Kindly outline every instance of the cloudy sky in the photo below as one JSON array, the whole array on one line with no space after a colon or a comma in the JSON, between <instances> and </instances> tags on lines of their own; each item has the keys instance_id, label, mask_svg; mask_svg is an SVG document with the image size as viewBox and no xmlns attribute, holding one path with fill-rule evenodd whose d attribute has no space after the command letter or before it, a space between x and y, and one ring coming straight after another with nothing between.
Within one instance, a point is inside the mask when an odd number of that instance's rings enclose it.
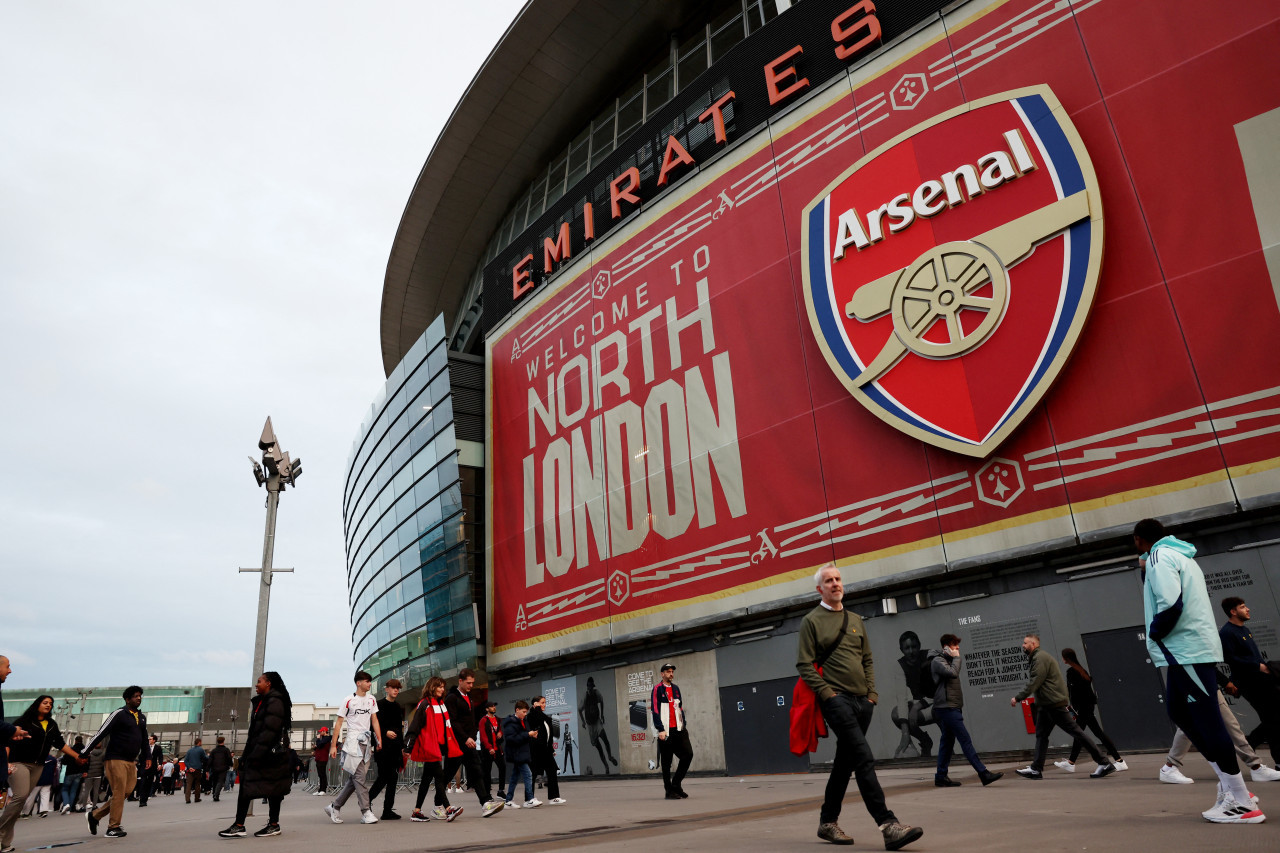
<instances>
[{"instance_id":1,"label":"cloudy sky","mask_svg":"<svg viewBox=\"0 0 1280 853\"><path fill-rule=\"evenodd\" d=\"M285 449L304 462L304 477L281 498L274 565L297 569L274 582L266 668L280 670L296 701L337 702L350 688L351 656L340 499L346 461L357 427L382 382L378 318L386 261L400 216L417 174L457 99L522 4L516 0L470 2L65 2L6 0L0 7L0 513L0 651L14 662L7 688L140 684L232 686L250 683L259 577L236 572L261 559L265 492L255 484L248 459L268 414Z\"/></svg>"}]
</instances>

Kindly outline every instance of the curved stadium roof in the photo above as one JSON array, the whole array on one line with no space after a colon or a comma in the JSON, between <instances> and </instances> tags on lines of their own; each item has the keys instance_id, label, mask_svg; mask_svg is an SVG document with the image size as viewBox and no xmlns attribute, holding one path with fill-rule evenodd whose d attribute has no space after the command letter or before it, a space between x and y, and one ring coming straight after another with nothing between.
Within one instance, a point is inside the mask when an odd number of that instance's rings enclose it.
<instances>
[{"instance_id":1,"label":"curved stadium roof","mask_svg":"<svg viewBox=\"0 0 1280 853\"><path fill-rule=\"evenodd\" d=\"M384 281L380 326L383 364L388 376L436 315L443 312L447 328L451 328L475 266L511 204L549 157L637 67L663 44L666 36L702 4L689 0L529 0L487 58L440 133L411 192L392 247Z\"/></svg>"}]
</instances>

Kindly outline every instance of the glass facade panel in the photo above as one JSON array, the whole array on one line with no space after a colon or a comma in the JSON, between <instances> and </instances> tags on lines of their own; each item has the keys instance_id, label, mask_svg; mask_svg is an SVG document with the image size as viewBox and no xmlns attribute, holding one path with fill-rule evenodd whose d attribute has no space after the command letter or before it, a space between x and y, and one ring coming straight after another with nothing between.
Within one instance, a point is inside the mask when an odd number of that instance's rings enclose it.
<instances>
[{"instance_id":1,"label":"glass facade panel","mask_svg":"<svg viewBox=\"0 0 1280 853\"><path fill-rule=\"evenodd\" d=\"M438 318L391 374L361 427L349 458L343 506L354 657L381 682L395 673L415 687L440 671L476 664L472 607L473 572L469 563L464 577L456 576L452 549L476 532L464 523L443 318ZM548 190L545 179L525 195L525 210L535 217ZM472 641L459 651L451 648L460 640ZM514 217L507 227L518 227Z\"/></svg>"}]
</instances>

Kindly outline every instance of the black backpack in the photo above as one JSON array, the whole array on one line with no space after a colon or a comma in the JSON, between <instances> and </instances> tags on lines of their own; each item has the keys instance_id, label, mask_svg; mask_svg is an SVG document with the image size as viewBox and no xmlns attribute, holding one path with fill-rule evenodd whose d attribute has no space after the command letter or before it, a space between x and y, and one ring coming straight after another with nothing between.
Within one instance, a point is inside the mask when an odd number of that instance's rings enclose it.
<instances>
[{"instance_id":1,"label":"black backpack","mask_svg":"<svg viewBox=\"0 0 1280 853\"><path fill-rule=\"evenodd\" d=\"M936 659L930 656L921 667L920 665L919 674L920 685L923 693L923 698L932 700L936 694L937 688L939 683L932 671L932 662Z\"/></svg>"}]
</instances>

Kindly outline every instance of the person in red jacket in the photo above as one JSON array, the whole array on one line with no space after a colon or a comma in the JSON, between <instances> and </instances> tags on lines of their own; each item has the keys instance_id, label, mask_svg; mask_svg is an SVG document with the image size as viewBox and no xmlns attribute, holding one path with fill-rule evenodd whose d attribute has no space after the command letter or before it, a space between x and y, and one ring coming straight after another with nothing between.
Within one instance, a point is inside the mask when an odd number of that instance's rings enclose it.
<instances>
[{"instance_id":1,"label":"person in red jacket","mask_svg":"<svg viewBox=\"0 0 1280 853\"><path fill-rule=\"evenodd\" d=\"M497 701L486 702L485 714L480 723L482 773L485 780L492 786L491 770L496 763L498 770L498 783L497 790L499 794L506 789L506 763L503 755L502 724L497 715Z\"/></svg>"},{"instance_id":2,"label":"person in red jacket","mask_svg":"<svg viewBox=\"0 0 1280 853\"><path fill-rule=\"evenodd\" d=\"M464 809L450 806L447 796L448 775L444 766L448 759L461 757L461 751L452 733L452 728L448 709L443 700L447 684L441 677L433 676L426 684L405 738L405 746L411 760L425 763L411 820L423 823L431 819L453 821ZM435 807L429 817L421 809L432 780L435 785Z\"/></svg>"}]
</instances>

